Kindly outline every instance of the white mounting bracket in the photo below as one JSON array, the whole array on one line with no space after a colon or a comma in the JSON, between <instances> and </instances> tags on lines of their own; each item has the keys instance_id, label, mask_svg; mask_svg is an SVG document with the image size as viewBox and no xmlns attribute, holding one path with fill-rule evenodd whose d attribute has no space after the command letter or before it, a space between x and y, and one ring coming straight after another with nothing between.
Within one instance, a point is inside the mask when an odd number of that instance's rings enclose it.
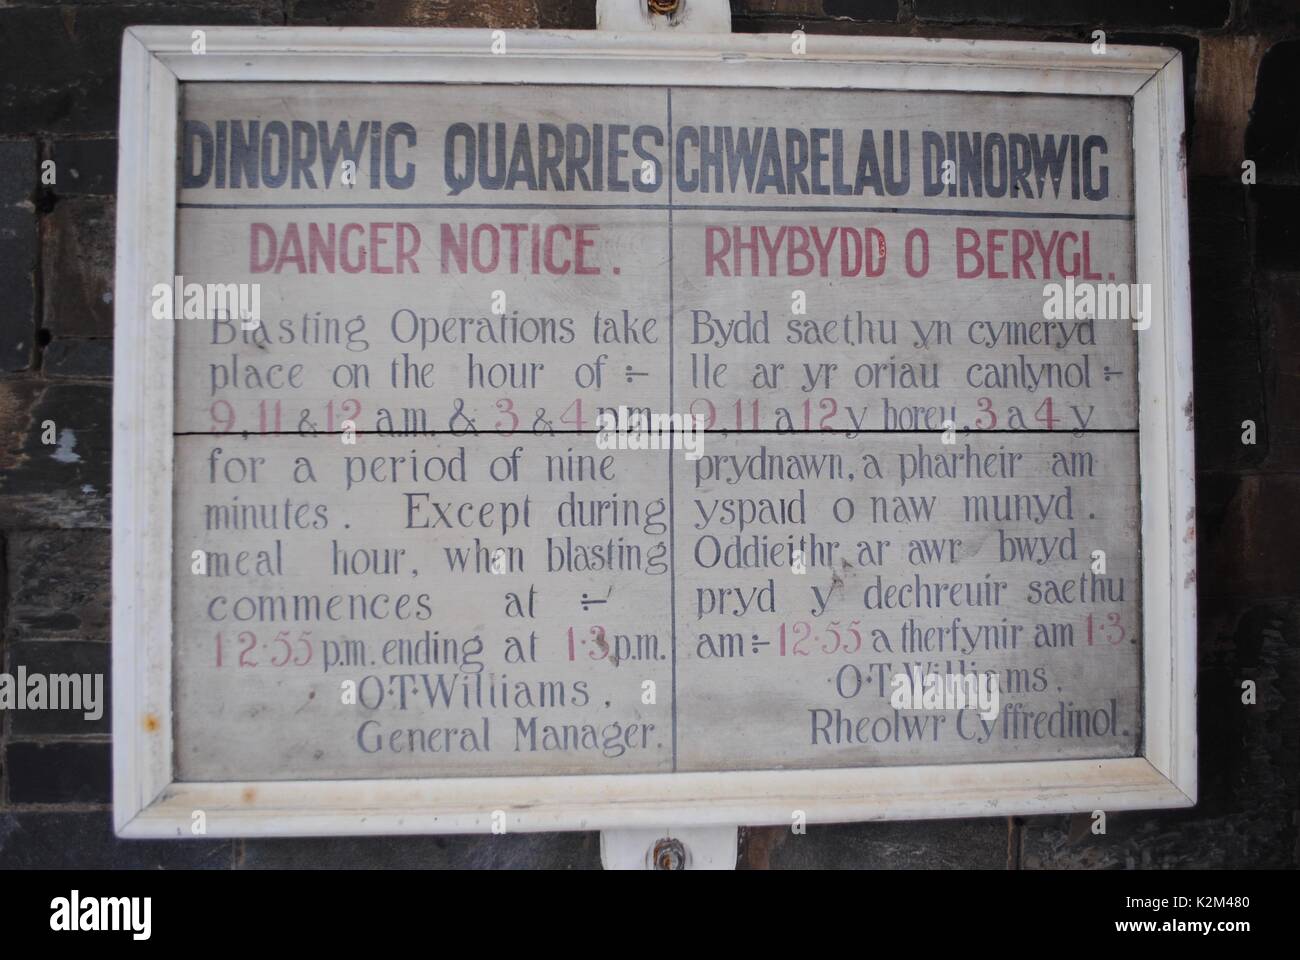
<instances>
[{"instance_id":1,"label":"white mounting bracket","mask_svg":"<svg viewBox=\"0 0 1300 960\"><path fill-rule=\"evenodd\" d=\"M601 832L601 861L604 868L612 870L661 869L735 870L738 848L738 826L710 826L677 828L612 830ZM669 15L651 12L649 0L596 0L597 30L624 33L659 31L731 34L731 16L729 0L678 0L676 7Z\"/></svg>"},{"instance_id":2,"label":"white mounting bracket","mask_svg":"<svg viewBox=\"0 0 1300 960\"><path fill-rule=\"evenodd\" d=\"M731 14L729 0L678 0L676 8L669 14L656 14L651 11L649 0L596 0L597 30L622 33L656 31L673 31L685 33L731 33ZM659 0L668 3L672 0Z\"/></svg>"},{"instance_id":3,"label":"white mounting bracket","mask_svg":"<svg viewBox=\"0 0 1300 960\"><path fill-rule=\"evenodd\" d=\"M739 828L708 826L677 829L634 829L601 831L601 860L603 868L609 870L734 870L737 862Z\"/></svg>"}]
</instances>

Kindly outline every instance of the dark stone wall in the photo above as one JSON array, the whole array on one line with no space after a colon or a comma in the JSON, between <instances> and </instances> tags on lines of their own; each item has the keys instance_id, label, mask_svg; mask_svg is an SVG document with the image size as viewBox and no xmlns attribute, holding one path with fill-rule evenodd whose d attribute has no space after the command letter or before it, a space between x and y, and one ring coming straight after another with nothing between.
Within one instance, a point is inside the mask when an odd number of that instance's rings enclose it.
<instances>
[{"instance_id":1,"label":"dark stone wall","mask_svg":"<svg viewBox=\"0 0 1300 960\"><path fill-rule=\"evenodd\" d=\"M1200 804L1190 811L1111 814L1106 836L1092 835L1088 816L811 826L805 837L775 827L742 831L741 865L752 868L1050 868L1295 867L1300 856L1300 300L1300 6L1295 0L1037 0L732 0L735 31L932 36L1090 42L1093 29L1105 29L1108 43L1157 43L1182 50L1187 79L1198 487ZM121 32L130 23L593 28L595 0L182 0L175 2L0 0L0 626L4 670L108 672L113 243L118 65ZM116 840L110 824L109 724L22 712L5 715L0 730L0 867L595 867L600 863L595 834L407 838L142 842ZM39 170L46 159L56 162L57 183L42 187ZM58 446L41 443L46 420L58 425ZM1257 705L1240 703L1246 679L1258 687ZM1242 162L1255 161L1257 184L1242 184ZM1243 420L1257 424L1256 444L1242 444Z\"/></svg>"}]
</instances>

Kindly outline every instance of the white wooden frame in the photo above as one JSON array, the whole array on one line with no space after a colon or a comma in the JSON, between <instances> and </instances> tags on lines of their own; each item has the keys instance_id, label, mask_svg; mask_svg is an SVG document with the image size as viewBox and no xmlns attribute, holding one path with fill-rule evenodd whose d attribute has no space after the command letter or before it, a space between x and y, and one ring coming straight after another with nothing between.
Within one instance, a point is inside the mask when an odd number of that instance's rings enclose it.
<instances>
[{"instance_id":1,"label":"white wooden frame","mask_svg":"<svg viewBox=\"0 0 1300 960\"><path fill-rule=\"evenodd\" d=\"M806 55L793 56L786 35L734 36L507 31L507 56L491 55L489 30L205 28L206 54L192 54L192 27L139 27L126 30L123 45L118 188L113 493L113 693L114 809L117 834L127 837L191 836L192 811L204 810L208 836L488 833L493 810L503 810L509 831L585 830L660 825L788 824L796 808L814 822L1006 815L1191 806L1196 799L1196 621L1191 352L1182 68L1179 53L1161 48L1112 46L1095 56L1089 45L950 40L808 37ZM172 570L173 330L149 321L148 290L174 276L178 85L199 80L645 84L998 92L1130 96L1133 105L1137 278L1155 290L1153 324L1139 339L1143 656L1141 755L1136 758L820 770L626 775L200 783L175 781L172 754Z\"/></svg>"}]
</instances>

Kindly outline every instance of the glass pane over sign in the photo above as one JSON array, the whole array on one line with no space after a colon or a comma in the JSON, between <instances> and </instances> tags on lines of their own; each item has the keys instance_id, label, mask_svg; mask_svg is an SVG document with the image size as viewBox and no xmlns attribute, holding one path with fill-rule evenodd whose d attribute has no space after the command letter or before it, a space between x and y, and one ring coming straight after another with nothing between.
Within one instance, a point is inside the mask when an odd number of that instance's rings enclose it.
<instances>
[{"instance_id":1,"label":"glass pane over sign","mask_svg":"<svg viewBox=\"0 0 1300 960\"><path fill-rule=\"evenodd\" d=\"M1140 606L1136 351L1148 302L1135 281L1130 111L1122 98L714 88L451 86L189 83L183 89L176 291L175 685L176 767L182 781L621 773L831 767L1133 756L1139 750Z\"/></svg>"}]
</instances>

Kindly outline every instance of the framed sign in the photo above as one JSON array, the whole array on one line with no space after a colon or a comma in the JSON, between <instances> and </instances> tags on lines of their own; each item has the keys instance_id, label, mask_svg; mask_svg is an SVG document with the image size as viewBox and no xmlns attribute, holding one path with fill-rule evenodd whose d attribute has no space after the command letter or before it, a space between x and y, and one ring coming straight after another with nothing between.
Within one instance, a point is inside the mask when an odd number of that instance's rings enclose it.
<instances>
[{"instance_id":1,"label":"framed sign","mask_svg":"<svg viewBox=\"0 0 1300 960\"><path fill-rule=\"evenodd\" d=\"M123 837L214 836L531 831L975 816L1187 806L1196 802L1195 579L1188 262L1181 61L1168 49L944 40L420 30L130 28L123 45L117 261L113 541L114 813Z\"/></svg>"}]
</instances>

